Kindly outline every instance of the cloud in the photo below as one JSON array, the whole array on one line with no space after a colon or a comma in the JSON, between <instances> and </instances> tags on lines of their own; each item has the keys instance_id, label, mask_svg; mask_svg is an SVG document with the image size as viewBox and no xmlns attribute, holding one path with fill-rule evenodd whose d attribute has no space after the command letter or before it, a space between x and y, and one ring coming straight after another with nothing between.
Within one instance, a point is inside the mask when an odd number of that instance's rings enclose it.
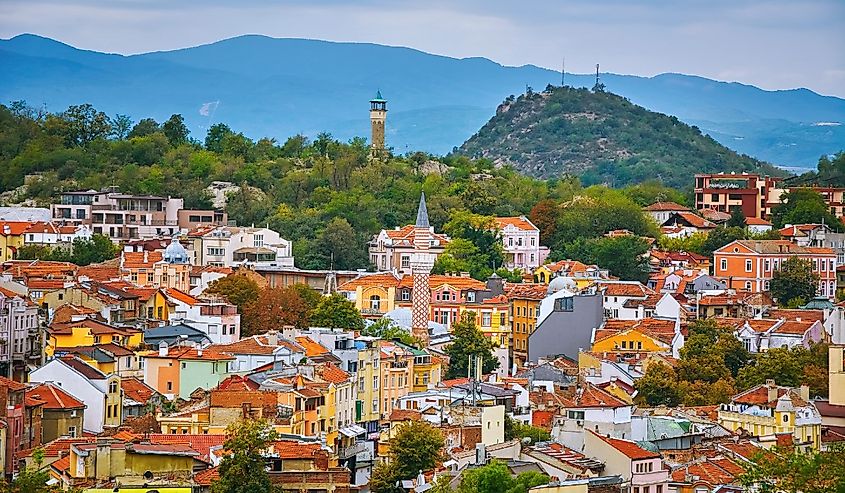
<instances>
[{"instance_id":1,"label":"cloud","mask_svg":"<svg viewBox=\"0 0 845 493\"><path fill-rule=\"evenodd\" d=\"M61 1L5 0L0 3L0 36L9 37L26 31L49 36L78 47L125 54L181 48L248 33L408 46L434 53L458 57L483 56L508 65L533 64L557 69L564 55L570 70L589 73L598 61L604 70L649 76L664 72L680 72L753 84L770 89L805 86L823 93L845 96L845 37L841 34L845 13L845 3L840 0L691 0L683 2L664 0L570 0L566 1L450 0L405 1L389 0L243 0L236 2L220 0L65 0Z\"/></svg>"}]
</instances>

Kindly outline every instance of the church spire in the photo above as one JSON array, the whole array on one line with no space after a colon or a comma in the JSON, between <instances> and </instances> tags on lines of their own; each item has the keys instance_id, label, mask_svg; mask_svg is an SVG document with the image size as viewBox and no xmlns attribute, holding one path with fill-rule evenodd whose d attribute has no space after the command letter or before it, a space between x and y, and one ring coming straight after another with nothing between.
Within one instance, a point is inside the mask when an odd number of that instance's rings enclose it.
<instances>
[{"instance_id":1,"label":"church spire","mask_svg":"<svg viewBox=\"0 0 845 493\"><path fill-rule=\"evenodd\" d=\"M424 192L422 192L420 199L415 226L417 228L429 228L430 226Z\"/></svg>"}]
</instances>

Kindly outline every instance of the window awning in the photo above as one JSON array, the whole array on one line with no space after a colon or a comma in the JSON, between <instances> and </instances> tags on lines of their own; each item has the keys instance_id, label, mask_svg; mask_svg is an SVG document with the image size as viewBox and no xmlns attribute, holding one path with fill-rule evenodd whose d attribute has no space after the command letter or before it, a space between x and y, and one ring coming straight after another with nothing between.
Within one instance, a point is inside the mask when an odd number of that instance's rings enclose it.
<instances>
[{"instance_id":1,"label":"window awning","mask_svg":"<svg viewBox=\"0 0 845 493\"><path fill-rule=\"evenodd\" d=\"M366 429L360 426L356 425L352 425L345 427L341 428L337 431L346 436L351 438L356 437L365 433L366 433Z\"/></svg>"}]
</instances>

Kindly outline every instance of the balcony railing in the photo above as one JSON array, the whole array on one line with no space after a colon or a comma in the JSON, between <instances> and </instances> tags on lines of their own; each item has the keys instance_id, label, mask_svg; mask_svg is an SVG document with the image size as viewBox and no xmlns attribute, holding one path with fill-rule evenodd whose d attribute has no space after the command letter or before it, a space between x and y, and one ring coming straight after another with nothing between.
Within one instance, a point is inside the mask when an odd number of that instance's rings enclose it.
<instances>
[{"instance_id":1,"label":"balcony railing","mask_svg":"<svg viewBox=\"0 0 845 493\"><path fill-rule=\"evenodd\" d=\"M341 459L346 459L360 455L359 460L372 460L372 453L365 442L358 442L342 449L338 453L338 457Z\"/></svg>"}]
</instances>

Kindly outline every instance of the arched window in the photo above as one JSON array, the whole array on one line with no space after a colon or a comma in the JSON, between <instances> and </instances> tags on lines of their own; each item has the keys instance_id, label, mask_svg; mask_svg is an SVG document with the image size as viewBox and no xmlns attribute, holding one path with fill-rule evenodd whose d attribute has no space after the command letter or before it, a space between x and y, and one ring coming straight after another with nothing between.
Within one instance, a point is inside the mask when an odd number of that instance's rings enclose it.
<instances>
[{"instance_id":1,"label":"arched window","mask_svg":"<svg viewBox=\"0 0 845 493\"><path fill-rule=\"evenodd\" d=\"M370 307L371 309L376 311L380 311L381 297L378 295L371 295L370 298Z\"/></svg>"}]
</instances>

